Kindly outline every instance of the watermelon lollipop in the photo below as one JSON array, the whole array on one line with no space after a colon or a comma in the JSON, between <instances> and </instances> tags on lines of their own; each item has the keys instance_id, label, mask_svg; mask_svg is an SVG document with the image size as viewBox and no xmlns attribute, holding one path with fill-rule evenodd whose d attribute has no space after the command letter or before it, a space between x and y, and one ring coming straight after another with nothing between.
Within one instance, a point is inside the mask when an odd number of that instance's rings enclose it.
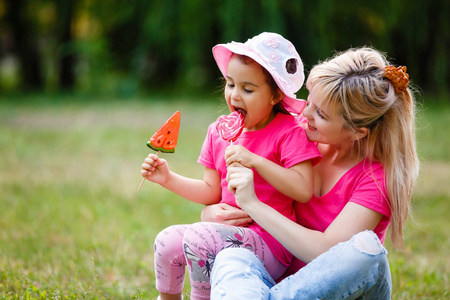
<instances>
[{"instance_id":1,"label":"watermelon lollipop","mask_svg":"<svg viewBox=\"0 0 450 300\"><path fill-rule=\"evenodd\" d=\"M157 156L159 152L168 153L174 153L177 143L180 125L181 113L177 111L166 121L150 139L146 144L150 148L158 152L156 154ZM139 186L138 190L139 192L142 186L145 181L145 178L143 178Z\"/></svg>"},{"instance_id":2,"label":"watermelon lollipop","mask_svg":"<svg viewBox=\"0 0 450 300\"><path fill-rule=\"evenodd\" d=\"M161 127L150 139L147 143L148 147L156 151L160 151L164 153L173 153L177 144L178 136L179 132L181 112L177 111L164 123Z\"/></svg>"},{"instance_id":3,"label":"watermelon lollipop","mask_svg":"<svg viewBox=\"0 0 450 300\"><path fill-rule=\"evenodd\" d=\"M232 143L239 137L243 130L244 126L244 118L242 114L237 111L233 111L233 112L226 116L225 115L219 116L216 122L216 128L220 136L225 140Z\"/></svg>"}]
</instances>

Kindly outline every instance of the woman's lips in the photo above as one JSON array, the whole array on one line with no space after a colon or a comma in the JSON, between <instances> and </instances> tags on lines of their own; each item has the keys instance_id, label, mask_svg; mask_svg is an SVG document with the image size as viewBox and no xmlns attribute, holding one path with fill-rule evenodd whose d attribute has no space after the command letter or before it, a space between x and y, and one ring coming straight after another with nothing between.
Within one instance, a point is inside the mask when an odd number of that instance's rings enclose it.
<instances>
[{"instance_id":1,"label":"woman's lips","mask_svg":"<svg viewBox=\"0 0 450 300\"><path fill-rule=\"evenodd\" d=\"M313 131L318 130L314 127L308 122L308 126L309 130Z\"/></svg>"}]
</instances>

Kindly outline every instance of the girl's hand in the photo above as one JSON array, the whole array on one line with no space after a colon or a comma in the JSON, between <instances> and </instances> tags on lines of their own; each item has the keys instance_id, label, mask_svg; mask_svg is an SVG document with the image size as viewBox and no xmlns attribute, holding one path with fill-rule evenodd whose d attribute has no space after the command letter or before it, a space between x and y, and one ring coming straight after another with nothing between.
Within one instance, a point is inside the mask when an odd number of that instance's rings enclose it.
<instances>
[{"instance_id":1,"label":"girl's hand","mask_svg":"<svg viewBox=\"0 0 450 300\"><path fill-rule=\"evenodd\" d=\"M245 167L249 168L254 167L255 158L259 157L244 147L240 145L232 145L227 147L225 151L225 155L226 165L229 166L233 163L235 162L240 164Z\"/></svg>"},{"instance_id":2,"label":"girl's hand","mask_svg":"<svg viewBox=\"0 0 450 300\"><path fill-rule=\"evenodd\" d=\"M213 222L235 226L245 227L252 223L253 221L246 212L239 208L230 205L225 203L220 203L218 204L208 205L203 208L201 215L201 220L205 222Z\"/></svg>"},{"instance_id":3,"label":"girl's hand","mask_svg":"<svg viewBox=\"0 0 450 300\"><path fill-rule=\"evenodd\" d=\"M166 160L160 159L157 155L153 154L149 154L142 165L141 175L148 180L160 184L164 184L166 181L169 174L169 168Z\"/></svg>"},{"instance_id":4,"label":"girl's hand","mask_svg":"<svg viewBox=\"0 0 450 300\"><path fill-rule=\"evenodd\" d=\"M241 164L235 162L228 166L227 171L228 190L235 195L236 202L242 209L246 205L259 200L256 196L254 186L253 171L250 169L241 165Z\"/></svg>"}]
</instances>

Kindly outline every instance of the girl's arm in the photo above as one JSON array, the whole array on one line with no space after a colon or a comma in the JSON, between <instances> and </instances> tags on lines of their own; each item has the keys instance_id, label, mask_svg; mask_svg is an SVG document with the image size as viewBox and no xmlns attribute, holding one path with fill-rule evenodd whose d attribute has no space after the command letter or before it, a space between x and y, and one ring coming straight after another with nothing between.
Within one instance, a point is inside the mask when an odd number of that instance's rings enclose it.
<instances>
[{"instance_id":1,"label":"girl's arm","mask_svg":"<svg viewBox=\"0 0 450 300\"><path fill-rule=\"evenodd\" d=\"M194 179L182 176L173 172L170 172L166 182L160 185L165 188L189 200L197 203L206 205L219 203L221 198L220 176L216 170L209 168L205 168L205 171L203 180Z\"/></svg>"},{"instance_id":2,"label":"girl's arm","mask_svg":"<svg viewBox=\"0 0 450 300\"><path fill-rule=\"evenodd\" d=\"M141 172L142 176L151 181L159 184L165 188L191 201L205 205L219 203L221 196L220 176L216 170L209 168L205 168L203 180L194 179L182 176L169 170L168 165L166 160L160 158L154 154L150 154L145 160Z\"/></svg>"},{"instance_id":3,"label":"girl's arm","mask_svg":"<svg viewBox=\"0 0 450 300\"><path fill-rule=\"evenodd\" d=\"M333 246L340 242L349 240L356 233L366 230L373 230L382 218L381 214L363 206L351 202L347 204L338 216L323 233L318 231L308 229L288 219L269 206L259 201L254 191L253 180L253 172L249 169L236 165L228 168L228 173L227 177L229 190L235 193L236 201L238 205L248 213L251 218L266 230L295 256L304 262L308 263Z\"/></svg>"},{"instance_id":4,"label":"girl's arm","mask_svg":"<svg viewBox=\"0 0 450 300\"><path fill-rule=\"evenodd\" d=\"M276 189L285 195L297 201L304 203L311 199L313 192L313 173L311 161L304 161L289 168L285 168L265 158L251 152L244 147L239 145L235 145L227 148L225 154L226 163L229 165L234 162L238 162L242 165L249 168L253 168L269 183Z\"/></svg>"}]
</instances>

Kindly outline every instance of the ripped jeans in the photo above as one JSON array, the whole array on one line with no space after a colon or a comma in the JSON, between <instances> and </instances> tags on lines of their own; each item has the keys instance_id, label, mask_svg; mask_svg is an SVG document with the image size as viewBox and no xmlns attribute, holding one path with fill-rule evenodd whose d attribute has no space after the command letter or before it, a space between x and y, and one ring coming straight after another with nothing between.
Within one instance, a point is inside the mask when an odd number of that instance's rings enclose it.
<instances>
[{"instance_id":1,"label":"ripped jeans","mask_svg":"<svg viewBox=\"0 0 450 300\"><path fill-rule=\"evenodd\" d=\"M353 236L349 241L340 243L318 257L294 274L276 284L259 260L253 253L244 249L225 249L217 255L211 276L211 299L347 299L390 299L391 291L391 279L390 270L387 258L387 252L380 242L377 236L371 231L364 231Z\"/></svg>"}]
</instances>

